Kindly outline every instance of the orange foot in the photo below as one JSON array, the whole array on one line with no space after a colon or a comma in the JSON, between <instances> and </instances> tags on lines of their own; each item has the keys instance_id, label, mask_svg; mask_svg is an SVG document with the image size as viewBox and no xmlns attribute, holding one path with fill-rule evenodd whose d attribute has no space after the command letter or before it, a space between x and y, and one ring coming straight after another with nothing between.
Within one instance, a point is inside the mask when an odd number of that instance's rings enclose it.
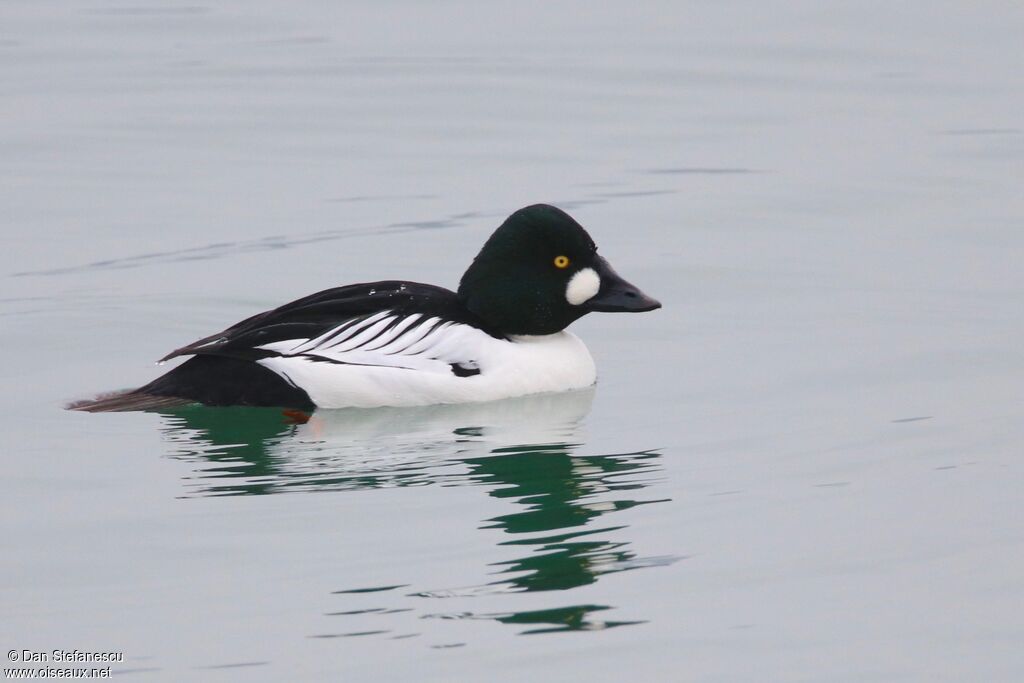
<instances>
[{"instance_id":1,"label":"orange foot","mask_svg":"<svg viewBox=\"0 0 1024 683\"><path fill-rule=\"evenodd\" d=\"M306 424L311 419L311 415L306 413L303 411L295 409L285 409L282 411L286 424Z\"/></svg>"}]
</instances>

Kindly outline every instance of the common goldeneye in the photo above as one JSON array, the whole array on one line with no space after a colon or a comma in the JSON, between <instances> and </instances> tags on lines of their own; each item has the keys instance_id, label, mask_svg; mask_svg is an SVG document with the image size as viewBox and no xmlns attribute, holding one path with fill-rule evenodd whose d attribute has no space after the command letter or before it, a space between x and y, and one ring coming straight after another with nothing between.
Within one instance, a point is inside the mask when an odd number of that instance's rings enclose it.
<instances>
[{"instance_id":1,"label":"common goldeneye","mask_svg":"<svg viewBox=\"0 0 1024 683\"><path fill-rule=\"evenodd\" d=\"M485 401L536 393L578 389L592 385L597 377L593 359L581 340L564 329L589 311L651 311L661 304L621 278L599 254L591 237L571 216L554 206L538 204L515 211L490 237L460 280L458 291L413 282L385 281L330 288L244 320L223 331L174 350L160 361L191 355L187 361L141 388L69 406L85 411L140 410L196 402L214 406L238 405L282 407L308 411L318 408L404 406Z\"/></svg>"}]
</instances>

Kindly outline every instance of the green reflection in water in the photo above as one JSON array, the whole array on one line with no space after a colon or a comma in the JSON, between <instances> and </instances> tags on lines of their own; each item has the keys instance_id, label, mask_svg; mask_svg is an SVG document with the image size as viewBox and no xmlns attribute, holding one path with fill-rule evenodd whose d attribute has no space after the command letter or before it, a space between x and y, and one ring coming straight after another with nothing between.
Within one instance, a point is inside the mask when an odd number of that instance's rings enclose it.
<instances>
[{"instance_id":1,"label":"green reflection in water","mask_svg":"<svg viewBox=\"0 0 1024 683\"><path fill-rule=\"evenodd\" d=\"M228 486L205 486L203 492L207 494L247 495L273 493L276 487L274 479L280 472L271 446L296 431L296 425L290 424L280 410L259 408L209 408L201 406L191 406L161 412L165 419L163 431L169 441L185 446L177 457L200 458L205 464L202 478L224 478L232 481Z\"/></svg>"},{"instance_id":2,"label":"green reflection in water","mask_svg":"<svg viewBox=\"0 0 1024 683\"><path fill-rule=\"evenodd\" d=\"M403 604L369 609L333 609L327 614L346 619L400 618L423 608L423 598L468 599L524 592L563 591L596 582L602 574L668 564L679 558L670 556L638 557L630 548L625 524L600 524L607 514L664 500L640 498L642 490L655 481L660 469L660 454L654 450L602 455L576 455L583 447L578 425L589 409L592 391L474 405L321 412L306 424L294 425L277 409L191 407L164 412L164 433L179 457L198 466L186 485L191 496L267 494L290 491L338 491L421 485L480 486L493 498L509 501L517 510L481 521L479 528L503 533L497 546L529 551L493 565L495 580L482 585L387 595ZM612 607L586 604L527 611L429 613L420 617L443 619L481 619L527 627L522 633L595 630L643 622L637 621L604 621L593 616ZM375 630L369 621L344 630L345 634ZM356 589L341 589L336 594L354 593Z\"/></svg>"},{"instance_id":3,"label":"green reflection in water","mask_svg":"<svg viewBox=\"0 0 1024 683\"><path fill-rule=\"evenodd\" d=\"M618 491L634 491L645 486L637 476L655 468L659 455L649 451L603 456L572 456L570 444L495 449L494 456L466 460L472 469L471 478L490 487L490 495L513 500L527 509L490 519L487 528L497 528L515 536L581 528L608 513L655 501L640 501L629 499L607 499L608 495ZM635 554L626 550L628 542L593 539L594 535L618 530L624 527L603 527L503 541L501 545L531 546L535 551L531 555L501 563L501 573L517 575L499 582L524 591L562 590L593 583L600 574L634 568Z\"/></svg>"}]
</instances>

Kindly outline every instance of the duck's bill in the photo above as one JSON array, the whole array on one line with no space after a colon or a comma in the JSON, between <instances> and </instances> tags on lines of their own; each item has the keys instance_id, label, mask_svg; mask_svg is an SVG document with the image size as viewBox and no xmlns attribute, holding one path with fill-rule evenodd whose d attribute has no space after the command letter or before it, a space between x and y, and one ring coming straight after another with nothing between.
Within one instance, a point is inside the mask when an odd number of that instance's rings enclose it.
<instances>
[{"instance_id":1,"label":"duck's bill","mask_svg":"<svg viewBox=\"0 0 1024 683\"><path fill-rule=\"evenodd\" d=\"M655 299L647 295L634 285L619 276L605 259L598 257L595 269L598 273L601 284L598 293L583 305L590 311L599 312L642 312L654 310L661 307L661 303Z\"/></svg>"}]
</instances>

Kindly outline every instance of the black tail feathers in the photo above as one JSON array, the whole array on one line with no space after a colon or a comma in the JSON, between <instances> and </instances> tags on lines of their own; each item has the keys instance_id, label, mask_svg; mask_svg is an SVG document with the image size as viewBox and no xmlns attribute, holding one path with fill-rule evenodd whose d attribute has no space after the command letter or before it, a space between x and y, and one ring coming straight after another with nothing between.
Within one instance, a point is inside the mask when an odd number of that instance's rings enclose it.
<instances>
[{"instance_id":1,"label":"black tail feathers","mask_svg":"<svg viewBox=\"0 0 1024 683\"><path fill-rule=\"evenodd\" d=\"M315 405L305 391L293 385L277 374L253 361L212 355L199 355L191 358L141 388L102 395L92 400L77 401L68 405L67 409L91 412L104 412L156 410L198 403L210 406L242 406L291 408L306 411L314 411Z\"/></svg>"}]
</instances>

